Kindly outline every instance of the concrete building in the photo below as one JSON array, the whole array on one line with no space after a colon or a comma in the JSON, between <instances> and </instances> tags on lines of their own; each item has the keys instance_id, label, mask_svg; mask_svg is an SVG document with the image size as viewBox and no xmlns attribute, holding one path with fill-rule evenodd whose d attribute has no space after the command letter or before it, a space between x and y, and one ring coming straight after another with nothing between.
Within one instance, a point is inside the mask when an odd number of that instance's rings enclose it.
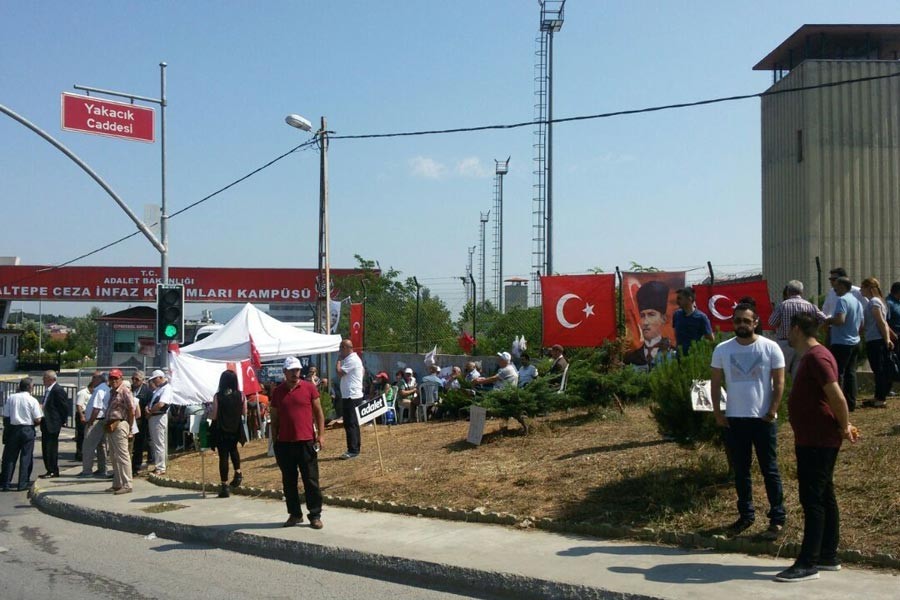
<instances>
[{"instance_id":1,"label":"concrete building","mask_svg":"<svg viewBox=\"0 0 900 600\"><path fill-rule=\"evenodd\" d=\"M504 289L504 312L508 312L515 308L524 309L528 307L528 279L519 277L512 277L505 279L506 285Z\"/></svg>"},{"instance_id":2,"label":"concrete building","mask_svg":"<svg viewBox=\"0 0 900 600\"><path fill-rule=\"evenodd\" d=\"M823 291L828 289L827 274L830 267L844 266L856 284L868 275L878 277L886 287L900 278L900 59L900 25L804 25L756 65L753 69L773 71L773 82L761 104L762 212L762 268L773 298L780 298L781 289L791 278L804 280L811 295L817 290L816 256L821 260ZM868 81L783 93L787 90L869 77Z\"/></svg>"}]
</instances>

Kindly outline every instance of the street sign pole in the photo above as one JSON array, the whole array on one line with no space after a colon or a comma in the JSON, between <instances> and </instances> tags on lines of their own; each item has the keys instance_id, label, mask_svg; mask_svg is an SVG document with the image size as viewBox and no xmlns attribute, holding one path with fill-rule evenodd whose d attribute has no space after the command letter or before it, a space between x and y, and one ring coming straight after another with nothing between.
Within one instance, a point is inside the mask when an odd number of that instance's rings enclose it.
<instances>
[{"instance_id":1,"label":"street sign pole","mask_svg":"<svg viewBox=\"0 0 900 600\"><path fill-rule=\"evenodd\" d=\"M167 104L166 95L166 71L167 63L160 62L160 98L152 98L126 93L85 86L73 85L74 88L89 93L93 92L118 97L128 98L133 105L135 99L160 105L161 172L161 205L160 228L160 250L161 260L160 279L159 283L169 284L168 269L168 217L166 201L166 109ZM163 368L167 367L168 361L167 350L161 353L161 361Z\"/></svg>"}]
</instances>

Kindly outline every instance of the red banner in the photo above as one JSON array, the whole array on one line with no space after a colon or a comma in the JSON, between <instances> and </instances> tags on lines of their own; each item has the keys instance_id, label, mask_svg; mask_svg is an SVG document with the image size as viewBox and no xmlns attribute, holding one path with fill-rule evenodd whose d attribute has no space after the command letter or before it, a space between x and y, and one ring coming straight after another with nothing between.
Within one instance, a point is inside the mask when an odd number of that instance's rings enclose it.
<instances>
[{"instance_id":1,"label":"red banner","mask_svg":"<svg viewBox=\"0 0 900 600\"><path fill-rule=\"evenodd\" d=\"M733 310L743 297L751 297L756 303L760 323L764 329L774 329L767 324L773 309L768 293L768 285L765 279L745 282L708 285L695 285L696 303L697 308L707 314L714 330L733 331Z\"/></svg>"},{"instance_id":2,"label":"red banner","mask_svg":"<svg viewBox=\"0 0 900 600\"><path fill-rule=\"evenodd\" d=\"M364 305L361 303L351 303L349 316L350 324L350 340L352 341L354 352L361 352L363 349L364 323Z\"/></svg>"},{"instance_id":3,"label":"red banner","mask_svg":"<svg viewBox=\"0 0 900 600\"><path fill-rule=\"evenodd\" d=\"M155 302L156 286L160 281L160 269L151 267L65 267L57 269L46 266L0 266L0 300L44 300L128 302ZM206 268L170 267L169 282L185 285L185 302L222 303L266 303L289 304L315 302L317 269ZM363 273L354 269L331 269L331 277L339 277Z\"/></svg>"},{"instance_id":4,"label":"red banner","mask_svg":"<svg viewBox=\"0 0 900 600\"><path fill-rule=\"evenodd\" d=\"M675 300L676 290L685 286L685 272L623 272L622 277L622 289L624 317L631 350L625 353L623 359L626 364L642 366L651 364L659 351L667 352L675 347L675 338L671 315L677 307Z\"/></svg>"},{"instance_id":5,"label":"red banner","mask_svg":"<svg viewBox=\"0 0 900 600\"><path fill-rule=\"evenodd\" d=\"M68 130L153 143L154 139L154 112L152 108L94 97L63 93L61 100L61 121L63 130Z\"/></svg>"},{"instance_id":6,"label":"red banner","mask_svg":"<svg viewBox=\"0 0 900 600\"><path fill-rule=\"evenodd\" d=\"M611 274L563 276L549 276L541 277L543 340L545 346L556 344L578 347L596 347L601 345L604 340L616 338L615 290L615 276Z\"/></svg>"}]
</instances>

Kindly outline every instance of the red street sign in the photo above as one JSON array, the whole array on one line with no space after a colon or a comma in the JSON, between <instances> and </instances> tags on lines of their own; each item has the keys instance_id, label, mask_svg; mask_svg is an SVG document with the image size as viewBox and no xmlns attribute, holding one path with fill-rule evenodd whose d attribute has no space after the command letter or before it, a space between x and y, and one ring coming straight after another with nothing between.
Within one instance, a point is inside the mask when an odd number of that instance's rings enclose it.
<instances>
[{"instance_id":1,"label":"red street sign","mask_svg":"<svg viewBox=\"0 0 900 600\"><path fill-rule=\"evenodd\" d=\"M63 93L61 100L61 119L62 129L152 143L155 139L154 116L154 109L146 107L87 96Z\"/></svg>"}]
</instances>

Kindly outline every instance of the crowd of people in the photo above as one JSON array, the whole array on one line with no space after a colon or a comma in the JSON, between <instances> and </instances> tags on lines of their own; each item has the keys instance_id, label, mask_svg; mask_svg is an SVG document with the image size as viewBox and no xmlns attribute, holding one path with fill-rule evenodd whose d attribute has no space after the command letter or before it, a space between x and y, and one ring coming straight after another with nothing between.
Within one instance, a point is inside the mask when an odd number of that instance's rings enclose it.
<instances>
[{"instance_id":1,"label":"crowd of people","mask_svg":"<svg viewBox=\"0 0 900 600\"><path fill-rule=\"evenodd\" d=\"M734 337L716 345L711 362L711 404L734 472L737 518L726 530L735 536L753 527L756 519L751 478L752 456L756 455L768 498L767 529L760 536L776 541L783 533L787 517L778 463L777 422L787 373L793 381L788 400L790 424L794 432L799 494L804 513L803 545L795 563L775 578L780 581L804 581L818 576L818 570L838 570L839 513L833 485L834 468L843 440L855 442L858 434L849 417L858 406L884 408L891 392L900 323L900 281L893 284L886 298L878 280L869 276L856 288L843 268L834 268L828 277L832 287L821 308L803 298L803 282L789 281L769 320L775 336L762 336L759 312L752 298L741 299L733 311ZM220 498L243 482L239 448L250 437L268 436L281 474L288 516L285 527L303 523L298 484L303 484L310 527L321 530L322 497L319 484L317 455L323 446L326 426L319 393L329 385L312 366L304 369L297 357L288 357L283 364L284 381L247 396L240 392L235 372L223 371L208 414L212 421L210 446L219 451ZM182 407L172 405L172 390L165 373L156 369L147 380L139 370L126 380L118 368L105 373L97 371L75 401L76 458L82 462L82 477L111 477L110 493L130 494L134 475L149 469L164 475L170 424L180 433L188 420ZM497 371L486 376L475 362L443 368L431 361L420 381L411 367L403 367L392 377L383 370L367 381L365 369L350 340L342 340L335 369L339 380L334 423L343 425L347 450L340 457L348 461L361 455L361 434L356 409L368 398L384 395L389 405L408 414L411 422L435 406L423 397L428 386L441 393L464 388L471 391L526 387L541 377L560 377L569 367L562 345L550 347L551 365L547 373L539 373L526 352L520 352L517 368L509 352L497 352ZM44 395L40 401L32 396L33 380L25 377L3 407L2 489L8 490L18 461L18 490L30 485L35 428L40 426L45 478L59 477L58 446L59 430L69 417L69 402L51 370L44 374ZM676 291L678 309L673 316L677 353L685 356L700 339L714 339L709 318L695 306L694 290L686 288ZM858 403L856 377L857 353L862 339L875 380L874 398ZM665 349L658 342L632 358L651 367ZM728 390L726 406L721 405L723 388ZM825 344L818 341L823 327ZM229 484L229 467L235 472Z\"/></svg>"}]
</instances>

